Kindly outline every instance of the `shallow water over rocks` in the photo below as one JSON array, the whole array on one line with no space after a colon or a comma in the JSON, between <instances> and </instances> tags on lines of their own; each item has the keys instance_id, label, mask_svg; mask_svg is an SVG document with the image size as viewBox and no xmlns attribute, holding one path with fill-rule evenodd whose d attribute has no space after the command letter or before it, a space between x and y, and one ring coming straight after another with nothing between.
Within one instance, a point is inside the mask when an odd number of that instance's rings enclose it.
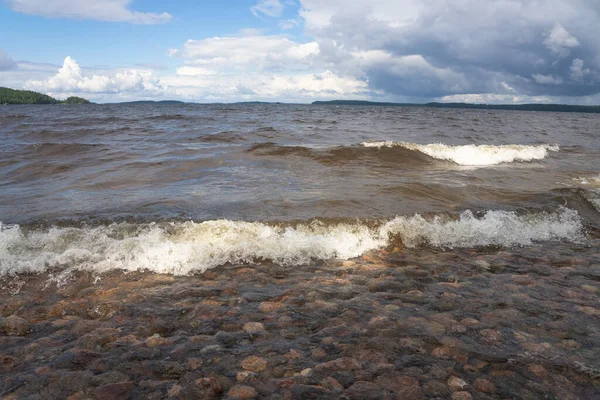
<instances>
[{"instance_id":1,"label":"shallow water over rocks","mask_svg":"<svg viewBox=\"0 0 600 400\"><path fill-rule=\"evenodd\" d=\"M144 272L100 274L76 272L57 287L48 274L6 277L1 281L0 392L6 398L156 398L239 398L300 399L306 398L387 399L451 398L456 399L500 399L509 398L592 399L600 391L600 254L596 241L590 246L580 246L577 257L572 256L573 245L534 246L512 249L486 249L374 251L349 261L331 261L290 268L271 265L227 265L193 276L173 276Z\"/></svg>"}]
</instances>

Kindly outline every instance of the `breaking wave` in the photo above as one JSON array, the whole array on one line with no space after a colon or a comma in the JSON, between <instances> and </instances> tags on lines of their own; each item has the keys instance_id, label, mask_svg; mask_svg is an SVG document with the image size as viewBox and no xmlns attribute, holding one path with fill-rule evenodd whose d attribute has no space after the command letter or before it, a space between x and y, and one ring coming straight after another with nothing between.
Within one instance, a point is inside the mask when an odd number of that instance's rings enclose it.
<instances>
[{"instance_id":1,"label":"breaking wave","mask_svg":"<svg viewBox=\"0 0 600 400\"><path fill-rule=\"evenodd\" d=\"M457 164L467 166L480 166L495 165L503 163L510 163L516 161L526 161L539 160L543 159L547 156L549 151L557 152L560 146L547 144L539 145L449 145L440 143L428 144L424 145L405 142L379 141L377 142L363 142L361 146L378 148L387 147L400 147L420 152L436 159L451 161Z\"/></svg>"},{"instance_id":2,"label":"breaking wave","mask_svg":"<svg viewBox=\"0 0 600 400\"><path fill-rule=\"evenodd\" d=\"M578 213L572 209L562 208L555 212L539 212L527 214L505 211L488 211L480 215L465 210L458 218L440 215L429 219L417 214L413 216L399 216L389 221L368 223L358 221L328 224L320 221L283 225L225 220L137 224L124 223L92 227L54 227L47 229L30 229L16 225L0 225L0 275L12 275L16 273L40 273L54 268L103 272L118 269L129 271L142 270L180 275L203 271L228 263L239 264L268 260L286 266L305 264L315 260L346 259L357 257L370 250L398 244L408 247L430 246L443 248L529 245L535 242L563 240L577 242L584 240L583 227Z\"/></svg>"}]
</instances>

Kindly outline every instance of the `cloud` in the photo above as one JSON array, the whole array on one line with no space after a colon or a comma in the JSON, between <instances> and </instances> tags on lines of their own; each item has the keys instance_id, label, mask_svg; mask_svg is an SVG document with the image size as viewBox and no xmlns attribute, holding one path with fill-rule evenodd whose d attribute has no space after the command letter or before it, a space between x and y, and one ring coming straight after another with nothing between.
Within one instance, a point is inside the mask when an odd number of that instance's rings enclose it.
<instances>
[{"instance_id":1,"label":"cloud","mask_svg":"<svg viewBox=\"0 0 600 400\"><path fill-rule=\"evenodd\" d=\"M559 24L556 24L544 42L543 42L545 46L553 52L558 54L563 57L567 56L570 52L569 48L574 48L580 46L579 41L574 37L565 29Z\"/></svg>"},{"instance_id":2,"label":"cloud","mask_svg":"<svg viewBox=\"0 0 600 400\"><path fill-rule=\"evenodd\" d=\"M62 66L56 74L41 80L28 80L24 85L25 89L49 93L85 93L96 94L107 93L116 94L125 92L152 93L159 93L165 91L160 83L158 78L154 77L151 72L140 70L124 70L118 71L111 75L97 75L85 76L80 66L70 57L66 57Z\"/></svg>"},{"instance_id":3,"label":"cloud","mask_svg":"<svg viewBox=\"0 0 600 400\"><path fill-rule=\"evenodd\" d=\"M257 17L261 14L268 17L277 17L281 16L284 10L285 6L278 0L259 0L256 5L250 8L251 12Z\"/></svg>"},{"instance_id":4,"label":"cloud","mask_svg":"<svg viewBox=\"0 0 600 400\"><path fill-rule=\"evenodd\" d=\"M570 68L570 75L573 80L580 82L582 82L585 76L590 74L591 73L590 69L586 68L586 69L583 68L584 64L584 61L580 59L574 59Z\"/></svg>"},{"instance_id":5,"label":"cloud","mask_svg":"<svg viewBox=\"0 0 600 400\"><path fill-rule=\"evenodd\" d=\"M0 71L3 71L12 69L16 67L16 65L14 61L1 49L0 50Z\"/></svg>"},{"instance_id":6,"label":"cloud","mask_svg":"<svg viewBox=\"0 0 600 400\"><path fill-rule=\"evenodd\" d=\"M300 21L296 19L285 19L287 20L282 20L278 22L278 25L280 29L285 30L289 30L299 26L300 25Z\"/></svg>"},{"instance_id":7,"label":"cloud","mask_svg":"<svg viewBox=\"0 0 600 400\"><path fill-rule=\"evenodd\" d=\"M302 43L295 42L284 36L272 35L268 36L216 37L199 40L188 40L182 49L171 53L187 60L187 64L215 70L259 71L264 70L292 70L310 67L317 58L319 51L319 46L316 42Z\"/></svg>"},{"instance_id":8,"label":"cloud","mask_svg":"<svg viewBox=\"0 0 600 400\"><path fill-rule=\"evenodd\" d=\"M142 12L131 10L128 7L132 0L104 0L100 1L86 0L5 0L6 4L14 11L25 14L41 16L53 18L86 19L115 22L127 22L137 24L156 24L168 22L172 19L171 15L165 12L159 14L157 13Z\"/></svg>"},{"instance_id":9,"label":"cloud","mask_svg":"<svg viewBox=\"0 0 600 400\"><path fill-rule=\"evenodd\" d=\"M523 98L531 98L592 96L600 92L600 42L595 38L600 37L600 9L596 0L496 0L492 2L465 0L454 2L443 0L357 0L350 2L343 0L301 0L300 16L304 22L305 35L313 38L320 50L318 61L338 75L350 76L367 81L370 89L383 92L396 98L443 98L447 96L490 94ZM572 64L573 58L585 62L585 69L579 62Z\"/></svg>"},{"instance_id":10,"label":"cloud","mask_svg":"<svg viewBox=\"0 0 600 400\"><path fill-rule=\"evenodd\" d=\"M319 58L320 50L317 42L299 43L283 35L259 35L254 32L245 32L246 35L208 38L201 40L189 40L179 49L174 49L169 53L184 60L184 66L177 68L175 75L161 77L161 82L186 99L205 101L225 101L252 100L304 102L321 98L366 98L368 87L365 81L349 76L340 76L324 68Z\"/></svg>"},{"instance_id":11,"label":"cloud","mask_svg":"<svg viewBox=\"0 0 600 400\"><path fill-rule=\"evenodd\" d=\"M559 85L563 83L563 79L550 75L534 74L532 77L536 83L543 84Z\"/></svg>"}]
</instances>

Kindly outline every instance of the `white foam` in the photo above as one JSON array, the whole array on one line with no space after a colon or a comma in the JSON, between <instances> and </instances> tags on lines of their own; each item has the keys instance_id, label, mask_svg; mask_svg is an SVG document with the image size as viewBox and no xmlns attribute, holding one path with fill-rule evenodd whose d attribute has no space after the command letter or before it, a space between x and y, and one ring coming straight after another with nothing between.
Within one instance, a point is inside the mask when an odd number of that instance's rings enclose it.
<instances>
[{"instance_id":1,"label":"white foam","mask_svg":"<svg viewBox=\"0 0 600 400\"><path fill-rule=\"evenodd\" d=\"M539 160L543 159L547 156L549 151L559 151L559 146L546 144L540 145L458 145L455 146L438 143L424 145L405 142L380 141L378 142L363 142L361 146L378 148L385 147L403 147L407 149L421 152L429 156L437 159L451 161L457 164L467 166L481 166L494 165L519 161L526 161Z\"/></svg>"},{"instance_id":2,"label":"white foam","mask_svg":"<svg viewBox=\"0 0 600 400\"><path fill-rule=\"evenodd\" d=\"M419 215L408 217L399 216L372 229L358 222L327 225L318 222L285 227L277 227L257 222L217 221L135 225L119 224L89 228L54 228L29 232L17 226L8 227L0 223L0 276L28 272L38 273L53 268L102 272L118 269L129 271L148 269L155 272L182 275L195 271L202 271L228 263L251 263L258 260L270 260L282 265L302 265L314 260L345 259L354 258L368 251L384 247L399 237L407 248L425 245L440 247L459 247L528 245L537 241L562 240L583 241L581 220L575 210L562 209L555 213L542 213L523 215L505 211L488 211L479 219L467 210L456 220L439 217L429 221Z\"/></svg>"},{"instance_id":3,"label":"white foam","mask_svg":"<svg viewBox=\"0 0 600 400\"><path fill-rule=\"evenodd\" d=\"M574 178L574 180L580 182L581 184L594 186L599 185L600 185L600 175L596 176L590 177L582 177Z\"/></svg>"},{"instance_id":4,"label":"white foam","mask_svg":"<svg viewBox=\"0 0 600 400\"><path fill-rule=\"evenodd\" d=\"M562 207L557 213L538 213L526 215L520 215L514 212L504 211L487 211L481 218L477 218L471 211L464 211L456 221L441 217L435 217L430 222L418 214L412 217L398 217L384 225L381 229L383 235L390 237L396 235L400 236L404 245L408 247L414 247L424 244L428 244L435 247L457 248L487 246L491 245L508 247L518 245L530 245L534 242L564 240L578 242L584 239L582 232L583 228L580 217L576 211Z\"/></svg>"}]
</instances>

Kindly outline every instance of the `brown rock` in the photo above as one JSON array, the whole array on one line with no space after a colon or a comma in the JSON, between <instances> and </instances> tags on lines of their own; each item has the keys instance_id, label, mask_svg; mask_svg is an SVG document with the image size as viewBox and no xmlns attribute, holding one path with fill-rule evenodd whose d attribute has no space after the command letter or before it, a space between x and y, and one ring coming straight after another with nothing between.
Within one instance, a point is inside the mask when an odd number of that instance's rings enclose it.
<instances>
[{"instance_id":1,"label":"brown rock","mask_svg":"<svg viewBox=\"0 0 600 400\"><path fill-rule=\"evenodd\" d=\"M467 331L467 327L465 325L457 324L458 325L453 325L451 328L451 332L461 334L466 332Z\"/></svg>"},{"instance_id":2,"label":"brown rock","mask_svg":"<svg viewBox=\"0 0 600 400\"><path fill-rule=\"evenodd\" d=\"M451 391L454 392L462 391L464 388L468 386L468 383L462 379L459 378L455 376L453 376L449 378L447 383Z\"/></svg>"},{"instance_id":3,"label":"brown rock","mask_svg":"<svg viewBox=\"0 0 600 400\"><path fill-rule=\"evenodd\" d=\"M95 396L97 400L110 400L127 399L129 393L134 386L133 382L129 381L114 383L101 386L97 387L94 392Z\"/></svg>"},{"instance_id":4,"label":"brown rock","mask_svg":"<svg viewBox=\"0 0 600 400\"><path fill-rule=\"evenodd\" d=\"M448 387L443 383L439 381L435 380L430 380L423 385L423 391L426 395L433 396L446 396L449 392Z\"/></svg>"},{"instance_id":5,"label":"brown rock","mask_svg":"<svg viewBox=\"0 0 600 400\"><path fill-rule=\"evenodd\" d=\"M319 347L312 350L311 357L312 359L317 361L320 360L324 359L327 355L326 351L323 349Z\"/></svg>"},{"instance_id":6,"label":"brown rock","mask_svg":"<svg viewBox=\"0 0 600 400\"><path fill-rule=\"evenodd\" d=\"M261 372L265 370L267 365L267 361L262 358L255 356L250 356L243 360L241 363L242 368L247 371L256 372Z\"/></svg>"},{"instance_id":7,"label":"brown rock","mask_svg":"<svg viewBox=\"0 0 600 400\"><path fill-rule=\"evenodd\" d=\"M494 393L495 389L495 387L491 381L485 379L479 378L474 381L473 386L475 389L481 392L488 393Z\"/></svg>"},{"instance_id":8,"label":"brown rock","mask_svg":"<svg viewBox=\"0 0 600 400\"><path fill-rule=\"evenodd\" d=\"M257 375L253 372L249 371L241 371L243 372L238 372L236 375L236 380L241 383L250 381L254 379Z\"/></svg>"},{"instance_id":9,"label":"brown rock","mask_svg":"<svg viewBox=\"0 0 600 400\"><path fill-rule=\"evenodd\" d=\"M418 380L412 377L402 376L395 380L394 385L392 389L394 392L394 400L419 400L424 398L423 393L419 385Z\"/></svg>"},{"instance_id":10,"label":"brown rock","mask_svg":"<svg viewBox=\"0 0 600 400\"><path fill-rule=\"evenodd\" d=\"M168 390L167 395L168 397L172 398L179 397L181 396L182 388L180 385L176 384L175 384Z\"/></svg>"},{"instance_id":11,"label":"brown rock","mask_svg":"<svg viewBox=\"0 0 600 400\"><path fill-rule=\"evenodd\" d=\"M265 332L265 328L263 324L262 323L255 322L251 322L244 324L243 331L249 334L259 334Z\"/></svg>"},{"instance_id":12,"label":"brown rock","mask_svg":"<svg viewBox=\"0 0 600 400\"><path fill-rule=\"evenodd\" d=\"M29 323L24 319L14 315L12 315L0 321L0 327L6 335L13 336L23 336L27 334L30 328Z\"/></svg>"},{"instance_id":13,"label":"brown rock","mask_svg":"<svg viewBox=\"0 0 600 400\"><path fill-rule=\"evenodd\" d=\"M452 400L472 400L472 396L469 392L463 391L459 391L461 392L456 392L452 394Z\"/></svg>"},{"instance_id":14,"label":"brown rock","mask_svg":"<svg viewBox=\"0 0 600 400\"><path fill-rule=\"evenodd\" d=\"M261 302L258 308L261 312L268 313L273 311L277 311L285 307L286 306L282 303L278 302Z\"/></svg>"},{"instance_id":15,"label":"brown rock","mask_svg":"<svg viewBox=\"0 0 600 400\"><path fill-rule=\"evenodd\" d=\"M152 348L172 345L173 343L171 339L161 337L159 334L155 334L152 336L147 338L145 341L146 346Z\"/></svg>"},{"instance_id":16,"label":"brown rock","mask_svg":"<svg viewBox=\"0 0 600 400\"><path fill-rule=\"evenodd\" d=\"M321 386L328 390L332 391L333 392L340 392L344 390L344 388L342 384L341 384L335 379L331 377L327 377L320 382Z\"/></svg>"},{"instance_id":17,"label":"brown rock","mask_svg":"<svg viewBox=\"0 0 600 400\"><path fill-rule=\"evenodd\" d=\"M344 393L347 398L351 400L379 400L382 396L382 389L376 385L370 382L362 381L357 381L348 388Z\"/></svg>"},{"instance_id":18,"label":"brown rock","mask_svg":"<svg viewBox=\"0 0 600 400\"><path fill-rule=\"evenodd\" d=\"M194 381L195 388L195 392L198 397L204 399L209 399L213 398L220 397L224 391L223 385L216 379L212 377L203 377L205 378L200 378Z\"/></svg>"},{"instance_id":19,"label":"brown rock","mask_svg":"<svg viewBox=\"0 0 600 400\"><path fill-rule=\"evenodd\" d=\"M531 364L529 365L528 366L528 371L539 378L545 379L548 375L547 371L542 365L536 364Z\"/></svg>"},{"instance_id":20,"label":"brown rock","mask_svg":"<svg viewBox=\"0 0 600 400\"><path fill-rule=\"evenodd\" d=\"M477 319L471 318L466 318L462 320L461 319L460 324L467 326L474 326L479 324L480 323Z\"/></svg>"},{"instance_id":21,"label":"brown rock","mask_svg":"<svg viewBox=\"0 0 600 400\"><path fill-rule=\"evenodd\" d=\"M17 358L14 357L9 355L0 355L0 372L8 372L12 370L13 368L17 363Z\"/></svg>"},{"instance_id":22,"label":"brown rock","mask_svg":"<svg viewBox=\"0 0 600 400\"><path fill-rule=\"evenodd\" d=\"M500 332L490 329L484 329L479 332L485 342L491 343L493 342L497 342L501 340L502 336Z\"/></svg>"},{"instance_id":23,"label":"brown rock","mask_svg":"<svg viewBox=\"0 0 600 400\"><path fill-rule=\"evenodd\" d=\"M346 357L323 363L315 366L315 370L320 372L330 370L340 370L344 371L361 369L361 365L359 361L353 358Z\"/></svg>"},{"instance_id":24,"label":"brown rock","mask_svg":"<svg viewBox=\"0 0 600 400\"><path fill-rule=\"evenodd\" d=\"M257 398L258 394L256 389L250 386L237 385L231 388L227 394L230 398L242 400Z\"/></svg>"}]
</instances>

